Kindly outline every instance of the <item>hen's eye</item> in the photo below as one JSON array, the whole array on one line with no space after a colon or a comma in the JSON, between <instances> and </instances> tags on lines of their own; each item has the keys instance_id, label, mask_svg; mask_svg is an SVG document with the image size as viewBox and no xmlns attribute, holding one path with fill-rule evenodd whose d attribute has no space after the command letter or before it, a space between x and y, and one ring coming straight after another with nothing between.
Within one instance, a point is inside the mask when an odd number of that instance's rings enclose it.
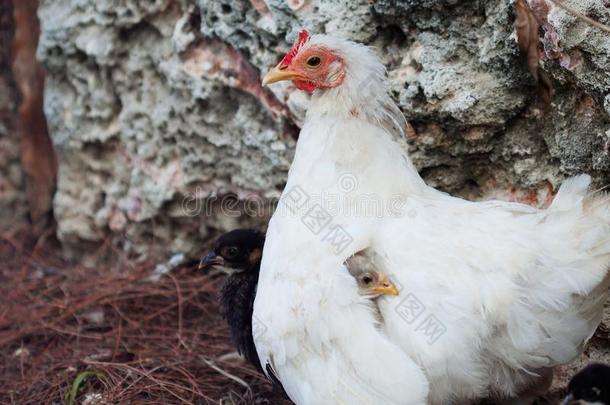
<instances>
[{"instance_id":1,"label":"hen's eye","mask_svg":"<svg viewBox=\"0 0 610 405\"><path fill-rule=\"evenodd\" d=\"M239 251L237 247L232 246L224 249L223 255L228 259L232 259L236 257L238 255Z\"/></svg>"},{"instance_id":2,"label":"hen's eye","mask_svg":"<svg viewBox=\"0 0 610 405\"><path fill-rule=\"evenodd\" d=\"M373 281L371 277L367 276L364 276L362 279L363 283L365 284L369 284Z\"/></svg>"},{"instance_id":3,"label":"hen's eye","mask_svg":"<svg viewBox=\"0 0 610 405\"><path fill-rule=\"evenodd\" d=\"M317 66L321 63L321 59L320 58L316 56L312 56L306 61L307 65L313 67Z\"/></svg>"}]
</instances>

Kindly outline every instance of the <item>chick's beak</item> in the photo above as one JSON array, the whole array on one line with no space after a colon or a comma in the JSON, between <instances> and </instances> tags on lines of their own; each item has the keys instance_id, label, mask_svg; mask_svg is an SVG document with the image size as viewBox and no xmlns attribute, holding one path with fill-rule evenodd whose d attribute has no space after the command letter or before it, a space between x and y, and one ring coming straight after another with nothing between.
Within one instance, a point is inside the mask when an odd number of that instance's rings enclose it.
<instances>
[{"instance_id":1,"label":"chick's beak","mask_svg":"<svg viewBox=\"0 0 610 405\"><path fill-rule=\"evenodd\" d=\"M374 293L380 295L390 295L395 296L399 295L399 291L398 289L392 281L391 282L389 278L384 278L373 290Z\"/></svg>"},{"instance_id":2,"label":"chick's beak","mask_svg":"<svg viewBox=\"0 0 610 405\"><path fill-rule=\"evenodd\" d=\"M198 269L201 270L207 270L211 267L217 265L224 265L224 260L222 256L217 256L215 252L214 251L210 251L207 255L202 258L199 264Z\"/></svg>"},{"instance_id":3,"label":"chick's beak","mask_svg":"<svg viewBox=\"0 0 610 405\"><path fill-rule=\"evenodd\" d=\"M264 77L262 83L263 86L273 83L281 81L297 79L300 75L289 68L290 67L280 64L279 64L270 70Z\"/></svg>"}]
</instances>

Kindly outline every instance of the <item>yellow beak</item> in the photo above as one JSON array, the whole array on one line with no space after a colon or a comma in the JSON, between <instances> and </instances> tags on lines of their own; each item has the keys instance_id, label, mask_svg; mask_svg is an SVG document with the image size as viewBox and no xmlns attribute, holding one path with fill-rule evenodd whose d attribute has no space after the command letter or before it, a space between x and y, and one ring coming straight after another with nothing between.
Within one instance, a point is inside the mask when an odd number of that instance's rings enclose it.
<instances>
[{"instance_id":1,"label":"yellow beak","mask_svg":"<svg viewBox=\"0 0 610 405\"><path fill-rule=\"evenodd\" d=\"M262 83L263 86L273 83L286 80L292 80L298 77L298 74L292 71L287 67L279 65L270 70L264 77Z\"/></svg>"},{"instance_id":2,"label":"yellow beak","mask_svg":"<svg viewBox=\"0 0 610 405\"><path fill-rule=\"evenodd\" d=\"M399 292L397 288L391 281L388 280L383 282L372 290L375 294L380 295L391 295L395 296L399 295Z\"/></svg>"}]
</instances>

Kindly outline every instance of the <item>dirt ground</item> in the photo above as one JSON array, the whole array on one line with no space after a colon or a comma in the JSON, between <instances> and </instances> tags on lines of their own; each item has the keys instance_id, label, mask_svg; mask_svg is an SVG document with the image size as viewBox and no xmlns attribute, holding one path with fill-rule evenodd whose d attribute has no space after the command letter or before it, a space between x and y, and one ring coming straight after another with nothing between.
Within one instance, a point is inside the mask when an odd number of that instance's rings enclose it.
<instances>
[{"instance_id":1,"label":"dirt ground","mask_svg":"<svg viewBox=\"0 0 610 405\"><path fill-rule=\"evenodd\" d=\"M106 266L87 268L60 260L58 252L59 246L50 235L35 242L24 233L0 238L0 403L20 404L220 404L282 404L281 399L268 383L236 355L230 342L227 328L219 313L216 296L223 276L198 274L195 264L180 267L155 279L150 277L154 266L132 263L108 246L100 254L111 258Z\"/></svg>"},{"instance_id":2,"label":"dirt ground","mask_svg":"<svg viewBox=\"0 0 610 405\"><path fill-rule=\"evenodd\" d=\"M238 356L230 342L228 329L218 309L218 292L224 276L218 274L201 274L196 269L198 263L188 263L166 273L154 276L154 264L134 263L108 245L97 251L105 265L96 267L84 267L61 259L59 246L51 230L35 240L25 231L0 235L0 404L82 404L86 405L119 404L289 404L268 382ZM539 400L538 404L556 404L563 395L563 389L570 376L590 362L607 360L610 356L608 325L602 325L584 353L575 363L557 369L551 394Z\"/></svg>"}]
</instances>

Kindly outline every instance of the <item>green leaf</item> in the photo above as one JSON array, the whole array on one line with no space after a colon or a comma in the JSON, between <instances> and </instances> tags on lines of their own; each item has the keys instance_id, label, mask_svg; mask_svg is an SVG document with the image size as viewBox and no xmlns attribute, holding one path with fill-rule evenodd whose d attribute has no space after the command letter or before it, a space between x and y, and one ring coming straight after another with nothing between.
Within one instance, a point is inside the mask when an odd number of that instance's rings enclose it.
<instances>
[{"instance_id":1,"label":"green leaf","mask_svg":"<svg viewBox=\"0 0 610 405\"><path fill-rule=\"evenodd\" d=\"M104 376L101 372L93 370L89 370L81 372L77 375L73 381L70 392L68 394L65 400L65 405L76 405L76 399L78 395L78 392L81 386L88 377L95 377L99 379Z\"/></svg>"}]
</instances>

